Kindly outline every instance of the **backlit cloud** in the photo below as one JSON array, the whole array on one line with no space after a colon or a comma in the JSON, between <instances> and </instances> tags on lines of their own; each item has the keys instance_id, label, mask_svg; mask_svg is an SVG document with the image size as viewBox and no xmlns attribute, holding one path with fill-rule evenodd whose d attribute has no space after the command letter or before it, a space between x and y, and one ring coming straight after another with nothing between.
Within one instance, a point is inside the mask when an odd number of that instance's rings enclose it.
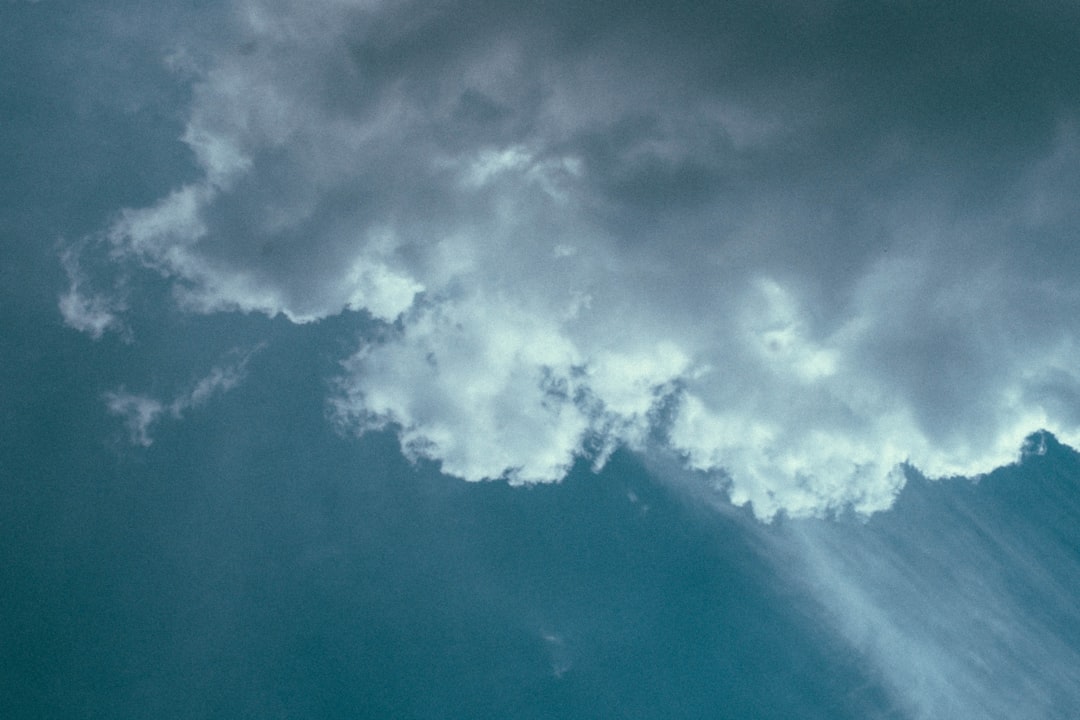
<instances>
[{"instance_id":1,"label":"backlit cloud","mask_svg":"<svg viewBox=\"0 0 1080 720\"><path fill-rule=\"evenodd\" d=\"M849 506L866 513L890 506L907 461L931 476L981 473L1014 460L1027 433L1045 427L1070 443L1077 439L1080 380L1073 358L1080 303L1075 287L1080 58L1061 8L913 5L639 3L613 11L558 2L528 4L248 0L234 3L233 24L201 42L180 38L164 58L192 89L184 138L201 172L152 205L122 211L106 232L109 262L166 276L180 305L195 312L254 311L305 322L362 310L384 326L345 362L334 404L338 419L356 430L395 427L407 455L440 461L444 471L470 480L555 481L580 456L601 464L612 447L664 443L693 468L722 476L735 503L750 502L758 516L819 514ZM69 324L97 336L117 323L125 307L82 291L82 277L69 271L72 287L61 304Z\"/></svg>"}]
</instances>

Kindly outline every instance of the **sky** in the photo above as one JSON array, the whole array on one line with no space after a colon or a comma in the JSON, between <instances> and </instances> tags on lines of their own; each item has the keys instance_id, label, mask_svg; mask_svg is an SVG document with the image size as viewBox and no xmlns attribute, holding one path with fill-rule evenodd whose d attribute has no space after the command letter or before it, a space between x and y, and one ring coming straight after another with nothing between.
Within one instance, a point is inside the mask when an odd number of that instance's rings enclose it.
<instances>
[{"instance_id":1,"label":"sky","mask_svg":"<svg viewBox=\"0 0 1080 720\"><path fill-rule=\"evenodd\" d=\"M894 2L537 3L350 0L195 0L161 8L131 1L4 0L0 7L0 363L0 550L5 626L0 637L0 692L14 717L1070 718L1080 702L1080 382L1080 251L1080 10L1065 2Z\"/></svg>"}]
</instances>

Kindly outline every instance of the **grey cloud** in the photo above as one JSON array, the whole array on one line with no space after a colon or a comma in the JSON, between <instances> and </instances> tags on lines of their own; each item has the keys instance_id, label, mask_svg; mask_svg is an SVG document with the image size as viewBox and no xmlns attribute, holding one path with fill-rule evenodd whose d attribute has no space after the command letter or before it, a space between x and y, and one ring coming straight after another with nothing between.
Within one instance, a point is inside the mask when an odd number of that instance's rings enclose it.
<instances>
[{"instance_id":1,"label":"grey cloud","mask_svg":"<svg viewBox=\"0 0 1080 720\"><path fill-rule=\"evenodd\" d=\"M896 467L910 461L932 475L983 472L1015 458L1025 434L1042 426L1075 438L1077 373L1066 354L1078 327L1073 242L1080 62L1069 31L1075 10L1041 3L1019 12L1000 4L698 3L577 4L288 2L236 3L232 23L204 40L179 39L170 55L185 78L196 72L185 137L202 172L155 205L125 211L109 230L111 259L131 267L148 266L172 280L178 301L194 311L252 310L304 322L364 309L389 329L346 363L336 410L359 429L392 424L413 456L431 457L462 478L556 479L588 446L620 443L639 449L658 430L693 468L731 476L733 498L763 515L819 513L851 505L867 513L887 506L901 481ZM542 389L552 377L568 389L556 397ZM666 427L657 427L659 403L671 408Z\"/></svg>"}]
</instances>

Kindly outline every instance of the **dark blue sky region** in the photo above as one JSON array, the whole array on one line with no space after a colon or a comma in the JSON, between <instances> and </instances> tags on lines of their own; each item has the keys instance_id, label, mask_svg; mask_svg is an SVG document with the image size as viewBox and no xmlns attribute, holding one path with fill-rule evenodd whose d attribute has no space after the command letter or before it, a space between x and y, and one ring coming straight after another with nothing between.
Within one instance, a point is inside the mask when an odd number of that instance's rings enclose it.
<instances>
[{"instance_id":1,"label":"dark blue sky region","mask_svg":"<svg viewBox=\"0 0 1080 720\"><path fill-rule=\"evenodd\" d=\"M6 718L810 718L895 719L1074 718L1080 698L1080 392L1076 233L1080 216L1080 16L1064 3L652 3L620 4L246 0L153 7L140 3L0 0L0 660L0 715Z\"/></svg>"}]
</instances>

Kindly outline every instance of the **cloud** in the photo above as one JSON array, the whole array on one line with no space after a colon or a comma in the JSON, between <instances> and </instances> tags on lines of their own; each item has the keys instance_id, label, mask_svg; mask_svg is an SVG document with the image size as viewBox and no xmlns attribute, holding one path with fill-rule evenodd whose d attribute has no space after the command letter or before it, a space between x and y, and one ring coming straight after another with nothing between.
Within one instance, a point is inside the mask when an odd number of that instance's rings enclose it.
<instances>
[{"instance_id":1,"label":"cloud","mask_svg":"<svg viewBox=\"0 0 1080 720\"><path fill-rule=\"evenodd\" d=\"M180 420L188 410L202 406L214 396L231 390L243 380L246 374L246 367L251 357L262 349L261 345L239 355L239 359L229 364L215 367L205 376L167 403L146 395L133 394L123 389L107 392L103 398L110 413L123 417L132 443L146 447L152 444L151 430L163 416Z\"/></svg>"},{"instance_id":2,"label":"cloud","mask_svg":"<svg viewBox=\"0 0 1080 720\"><path fill-rule=\"evenodd\" d=\"M946 481L937 489L922 481L905 490L900 508L864 524L791 521L773 537L783 577L801 579L806 596L822 604L826 619L875 668L906 718L1070 718L1080 697L1076 680L1080 658L1073 640L1080 625L1075 606L1076 556L1072 539L1076 508L1068 474L1058 475L1044 460L1034 472L1023 464L982 481L992 487L974 489L965 481ZM1047 439L1033 438L1030 458L1047 453ZM1058 448L1054 463L1075 467L1075 461ZM1016 505L1008 493L1017 491L1027 501Z\"/></svg>"},{"instance_id":3,"label":"cloud","mask_svg":"<svg viewBox=\"0 0 1080 720\"><path fill-rule=\"evenodd\" d=\"M573 668L573 661L564 636L558 633L541 631L540 636L544 643L550 657L551 670L553 678L560 679Z\"/></svg>"},{"instance_id":4,"label":"cloud","mask_svg":"<svg viewBox=\"0 0 1080 720\"><path fill-rule=\"evenodd\" d=\"M838 6L832 3L703 6L645 2L613 13L569 4L291 2L250 0L233 4L232 24L202 42L169 46L179 82L193 82L184 136L202 173L148 207L123 210L107 231L111 263L153 270L170 280L179 305L194 312L255 311L307 322L361 310L383 324L343 366L335 416L357 430L395 427L407 455L440 461L444 471L467 479L558 480L577 456L601 463L616 444L641 450L658 441L695 469L722 476L735 503L751 503L758 516L822 514L849 507L868 513L890 506L909 462L931 476L979 474L1016 459L1025 434L1043 427L1076 442L1080 385L1072 354L1080 300L1074 289L1078 142L1078 50L1066 31L1074 11L1041 4L1023 14L980 3L978 13L931 4ZM72 325L100 335L119 311L74 296L64 314Z\"/></svg>"},{"instance_id":5,"label":"cloud","mask_svg":"<svg viewBox=\"0 0 1080 720\"><path fill-rule=\"evenodd\" d=\"M81 247L77 245L64 247L61 251L60 257L61 264L67 276L69 285L68 290L59 297L59 309L66 325L87 334L95 340L99 339L108 331L123 331L124 326L119 316L124 311L124 303L116 292L98 292L87 289L88 279L80 264Z\"/></svg>"},{"instance_id":6,"label":"cloud","mask_svg":"<svg viewBox=\"0 0 1080 720\"><path fill-rule=\"evenodd\" d=\"M123 416L132 443L146 447L152 444L153 440L150 436L150 430L167 408L163 403L150 397L132 394L122 390L106 393L104 397L107 407L112 414Z\"/></svg>"}]
</instances>

